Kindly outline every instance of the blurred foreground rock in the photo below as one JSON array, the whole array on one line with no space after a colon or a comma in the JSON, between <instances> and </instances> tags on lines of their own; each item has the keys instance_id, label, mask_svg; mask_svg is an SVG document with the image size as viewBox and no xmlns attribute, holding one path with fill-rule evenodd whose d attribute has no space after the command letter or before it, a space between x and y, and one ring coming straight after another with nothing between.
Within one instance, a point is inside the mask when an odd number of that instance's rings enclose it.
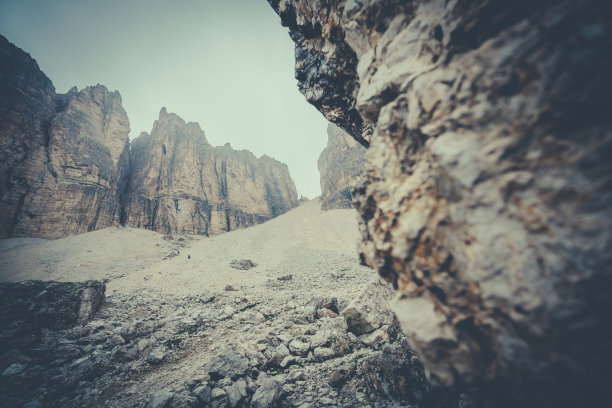
<instances>
[{"instance_id":1,"label":"blurred foreground rock","mask_svg":"<svg viewBox=\"0 0 612 408\"><path fill-rule=\"evenodd\" d=\"M480 389L493 406L525 406L546 407L596 405L612 384L605 356L610 355L612 288L610 269L612 258L612 130L608 99L612 92L612 57L608 50L612 40L612 21L609 4L604 0L522 1L398 1L394 0L336 1L269 0L296 45L296 78L306 99L368 149L364 184L354 193L362 220L361 257L397 288L398 296L394 306L409 342L422 358L430 379L439 385L466 384Z\"/></svg>"}]
</instances>

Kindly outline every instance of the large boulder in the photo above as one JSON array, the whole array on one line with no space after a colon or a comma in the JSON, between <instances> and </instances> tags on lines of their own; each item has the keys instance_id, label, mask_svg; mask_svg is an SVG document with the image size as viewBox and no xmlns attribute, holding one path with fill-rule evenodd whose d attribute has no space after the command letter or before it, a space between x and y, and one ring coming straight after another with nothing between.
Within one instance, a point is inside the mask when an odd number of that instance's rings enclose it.
<instances>
[{"instance_id":1,"label":"large boulder","mask_svg":"<svg viewBox=\"0 0 612 408\"><path fill-rule=\"evenodd\" d=\"M394 315L389 304L389 302L393 296L392 287L385 281L378 279L368 285L358 297L351 302L346 308L342 310L341 314L346 320L348 326L348 330L357 335L361 335L370 333L384 325L391 325L394 320Z\"/></svg>"},{"instance_id":2,"label":"large boulder","mask_svg":"<svg viewBox=\"0 0 612 408\"><path fill-rule=\"evenodd\" d=\"M607 49L612 40L612 20L606 0L517 1L461 0L401 1L397 0L339 1L270 0L296 45L296 79L306 99L368 149L364 184L355 191L362 231L361 258L394 285L399 295L394 307L408 339L424 361L430 380L438 384L477 384L489 390L494 405L541 406L593 405L611 384L604 357L612 351L609 340L612 279L609 266L612 259L612 118L607 109L611 87L612 57Z\"/></svg>"}]
</instances>

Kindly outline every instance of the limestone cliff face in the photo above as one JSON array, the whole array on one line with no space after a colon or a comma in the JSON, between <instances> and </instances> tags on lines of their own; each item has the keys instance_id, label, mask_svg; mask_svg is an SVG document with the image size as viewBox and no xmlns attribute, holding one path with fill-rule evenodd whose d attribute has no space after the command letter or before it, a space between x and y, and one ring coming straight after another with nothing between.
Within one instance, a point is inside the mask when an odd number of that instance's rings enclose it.
<instances>
[{"instance_id":1,"label":"limestone cliff face","mask_svg":"<svg viewBox=\"0 0 612 408\"><path fill-rule=\"evenodd\" d=\"M344 1L269 0L296 43L296 76L307 99L357 140L369 142L365 182L356 194L362 221L361 258L394 284L399 294L395 309L411 344L420 353L432 381L441 384L486 384L494 406L549 406L588 405L610 385L606 362L597 357L611 354L610 331L612 236L612 116L608 113L612 66L608 43L612 44L612 21L607 3L599 0L525 1L398 1L394 0Z\"/></svg>"},{"instance_id":2,"label":"limestone cliff face","mask_svg":"<svg viewBox=\"0 0 612 408\"><path fill-rule=\"evenodd\" d=\"M321 206L323 210L353 207L353 189L361 182L365 165L365 148L339 127L330 123L327 130L328 136L328 142L326 147L322 152L318 161L318 167L320 174L321 194Z\"/></svg>"},{"instance_id":3,"label":"limestone cliff face","mask_svg":"<svg viewBox=\"0 0 612 408\"><path fill-rule=\"evenodd\" d=\"M186 123L176 115L167 113L164 107L150 134L142 133L132 144L132 173L125 213L125 222L130 225L167 233L180 233L212 235L260 223L283 213L297 206L297 194L286 165L265 156L258 160L251 152L234 150L228 146L216 148L211 146L197 123Z\"/></svg>"},{"instance_id":4,"label":"limestone cliff face","mask_svg":"<svg viewBox=\"0 0 612 408\"><path fill-rule=\"evenodd\" d=\"M211 235L264 222L297 206L297 193L286 165L266 156L257 159L251 152L234 150L229 147L215 148L208 144L202 131L196 123L186 123L163 109L150 135L144 134L135 140L130 153L129 122L118 92L110 92L101 84L78 91L75 87L66 94L56 94L53 85L30 56L0 36L0 238L18 236L58 238L125 223L166 233L182 233Z\"/></svg>"},{"instance_id":5,"label":"limestone cliff face","mask_svg":"<svg viewBox=\"0 0 612 408\"><path fill-rule=\"evenodd\" d=\"M64 95L56 94L51 81L43 74L30 56L7 41L4 37L0 37L0 138L1 142L0 155L0 237L17 236L32 236L48 238L58 238L119 224L120 214L120 192L124 189L129 168L129 121L122 107L120 95L99 85L78 91L74 89Z\"/></svg>"}]
</instances>

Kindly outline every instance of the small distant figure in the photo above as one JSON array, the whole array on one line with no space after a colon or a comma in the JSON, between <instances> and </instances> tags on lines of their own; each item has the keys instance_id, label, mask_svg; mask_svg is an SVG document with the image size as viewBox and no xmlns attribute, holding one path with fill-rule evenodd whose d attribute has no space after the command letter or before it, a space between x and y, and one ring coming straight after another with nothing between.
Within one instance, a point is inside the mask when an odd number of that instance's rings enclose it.
<instances>
[{"instance_id":1,"label":"small distant figure","mask_svg":"<svg viewBox=\"0 0 612 408\"><path fill-rule=\"evenodd\" d=\"M191 259L190 255L188 255L188 259Z\"/></svg>"}]
</instances>

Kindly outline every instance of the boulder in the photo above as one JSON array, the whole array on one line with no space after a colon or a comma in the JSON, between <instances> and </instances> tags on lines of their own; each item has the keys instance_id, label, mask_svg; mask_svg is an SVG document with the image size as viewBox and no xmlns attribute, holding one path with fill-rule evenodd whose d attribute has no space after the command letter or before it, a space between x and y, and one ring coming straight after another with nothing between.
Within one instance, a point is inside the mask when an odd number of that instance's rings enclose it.
<instances>
[{"instance_id":1,"label":"boulder","mask_svg":"<svg viewBox=\"0 0 612 408\"><path fill-rule=\"evenodd\" d=\"M258 381L258 387L251 400L251 408L269 408L277 406L277 404L280 398L282 390L282 383L279 381L272 378L266 378L261 381Z\"/></svg>"},{"instance_id":2,"label":"boulder","mask_svg":"<svg viewBox=\"0 0 612 408\"><path fill-rule=\"evenodd\" d=\"M373 282L354 300L344 309L342 310L341 314L346 320L349 330L356 335L360 335L372 332L385 324L390 325L394 322L394 315L391 309L389 302L393 296L392 288L389 284L379 279Z\"/></svg>"}]
</instances>

